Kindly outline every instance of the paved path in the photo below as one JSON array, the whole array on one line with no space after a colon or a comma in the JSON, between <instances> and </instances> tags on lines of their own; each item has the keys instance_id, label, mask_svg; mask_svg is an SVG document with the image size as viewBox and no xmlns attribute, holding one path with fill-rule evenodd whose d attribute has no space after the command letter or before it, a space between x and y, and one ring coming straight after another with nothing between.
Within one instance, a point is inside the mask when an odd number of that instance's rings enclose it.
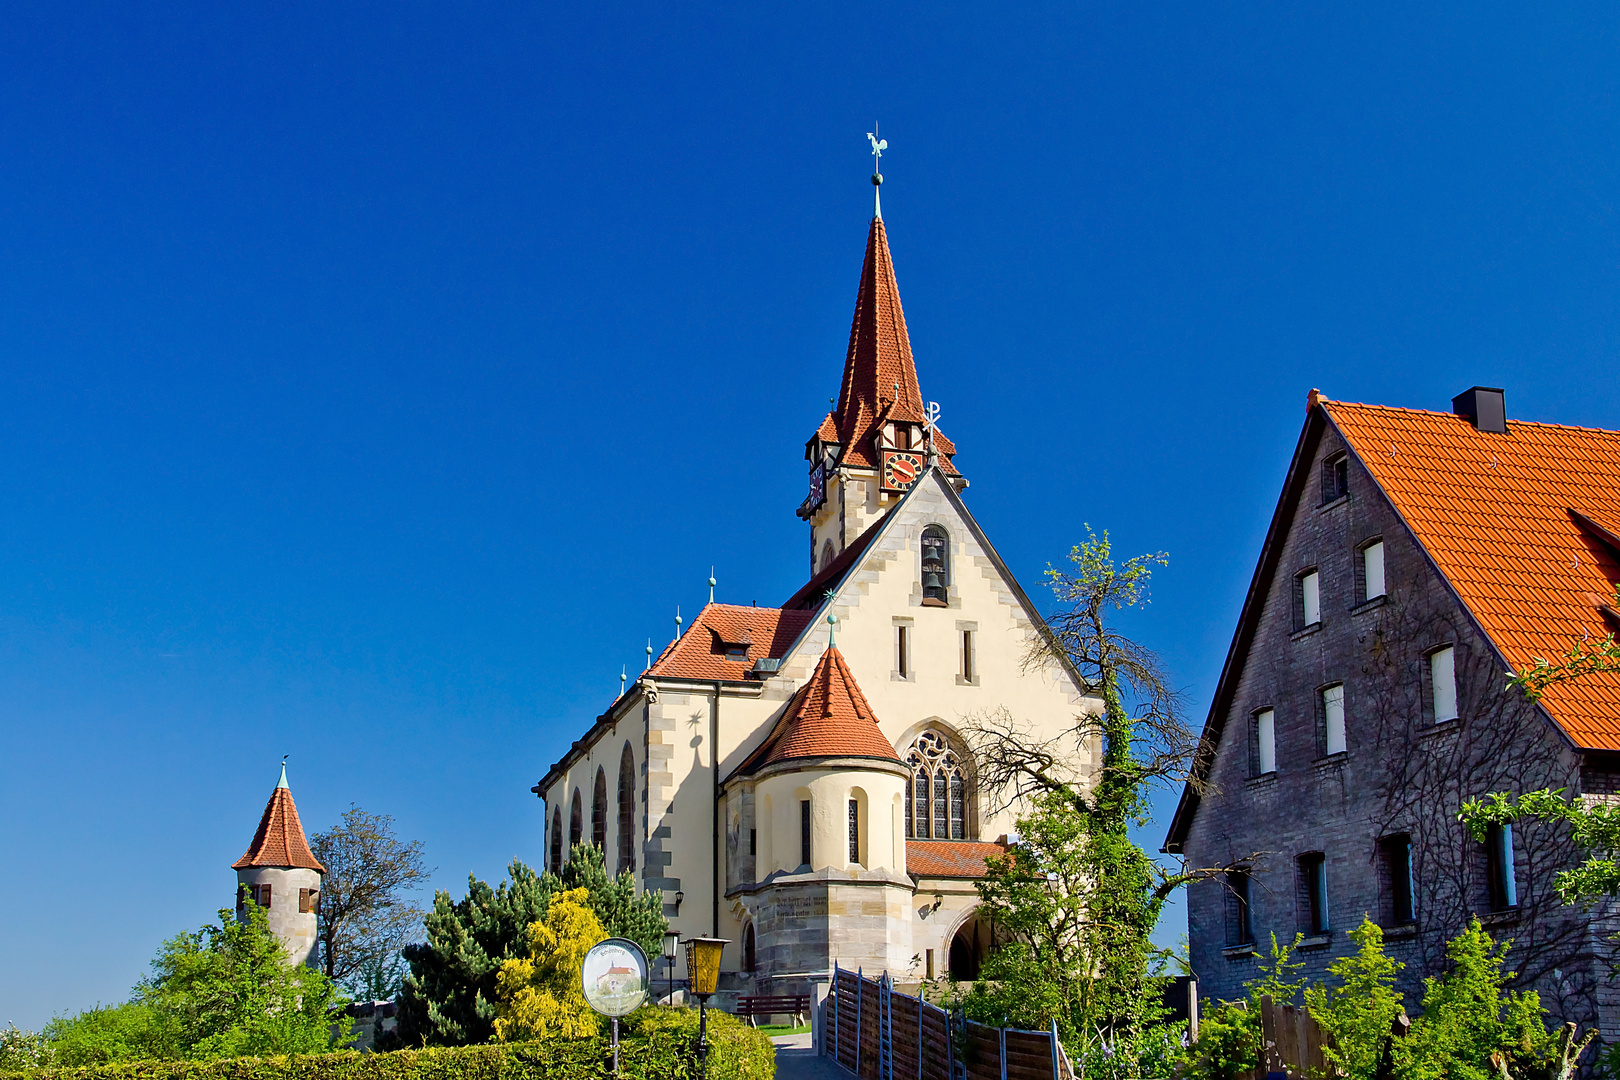
<instances>
[{"instance_id":1,"label":"paved path","mask_svg":"<svg viewBox=\"0 0 1620 1080\"><path fill-rule=\"evenodd\" d=\"M850 1073L827 1057L817 1056L812 1049L810 1032L798 1034L772 1037L776 1048L777 1080L850 1080Z\"/></svg>"}]
</instances>

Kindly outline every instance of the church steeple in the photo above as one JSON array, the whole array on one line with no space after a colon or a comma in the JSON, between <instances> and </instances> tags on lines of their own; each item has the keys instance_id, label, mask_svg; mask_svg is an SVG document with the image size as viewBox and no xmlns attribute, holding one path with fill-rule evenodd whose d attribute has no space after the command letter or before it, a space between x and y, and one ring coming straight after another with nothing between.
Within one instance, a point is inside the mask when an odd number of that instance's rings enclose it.
<instances>
[{"instance_id":1,"label":"church steeple","mask_svg":"<svg viewBox=\"0 0 1620 1080\"><path fill-rule=\"evenodd\" d=\"M956 447L928 422L928 405L922 396L884 222L876 213L871 220L839 395L805 448L811 467L811 491L798 513L812 525L812 572L821 568L924 473L930 452L959 491L967 485L952 463Z\"/></svg>"}]
</instances>

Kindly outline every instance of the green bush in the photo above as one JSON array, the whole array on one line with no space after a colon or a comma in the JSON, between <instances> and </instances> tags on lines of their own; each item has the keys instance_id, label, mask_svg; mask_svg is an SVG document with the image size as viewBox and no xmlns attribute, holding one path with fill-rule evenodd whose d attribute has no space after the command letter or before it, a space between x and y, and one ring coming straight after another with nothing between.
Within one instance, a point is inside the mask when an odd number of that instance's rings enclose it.
<instances>
[{"instance_id":1,"label":"green bush","mask_svg":"<svg viewBox=\"0 0 1620 1080\"><path fill-rule=\"evenodd\" d=\"M607 1075L608 1043L605 1023L603 1033L592 1038L454 1047L435 1047L379 1053L341 1052L207 1060L144 1060L76 1068L47 1068L0 1074L0 1080L597 1080ZM691 1050L699 1023L695 1010L646 1007L621 1022L621 1068L626 1076L651 1080L690 1080L698 1074ZM724 1013L710 1010L708 1029L711 1046L708 1074L711 1080L774 1080L774 1048L768 1037Z\"/></svg>"}]
</instances>

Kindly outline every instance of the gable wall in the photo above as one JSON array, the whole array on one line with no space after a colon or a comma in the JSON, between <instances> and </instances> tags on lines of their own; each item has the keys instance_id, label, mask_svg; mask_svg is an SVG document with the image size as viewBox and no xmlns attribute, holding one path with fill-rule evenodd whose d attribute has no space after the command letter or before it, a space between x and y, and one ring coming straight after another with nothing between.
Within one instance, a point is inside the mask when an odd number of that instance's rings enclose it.
<instances>
[{"instance_id":1,"label":"gable wall","mask_svg":"<svg viewBox=\"0 0 1620 1080\"><path fill-rule=\"evenodd\" d=\"M1271 933L1288 943L1305 920L1296 856L1317 850L1326 854L1330 935L1300 951L1306 977L1323 978L1329 962L1354 950L1347 934L1365 915L1382 922L1389 900L1376 852L1379 837L1406 831L1412 835L1418 932L1386 939L1388 952L1407 966L1400 980L1410 1011L1418 1009L1422 976L1444 969L1444 945L1472 912L1486 910L1483 854L1454 818L1466 795L1575 783L1575 757L1535 707L1502 692L1501 664L1364 470L1352 458L1349 499L1321 506L1321 463L1344 447L1330 425L1311 454L1302 498L1292 513L1277 572L1267 588L1252 645L1234 668L1237 684L1203 798L1183 848L1192 867L1222 866L1258 853L1251 892L1254 935L1263 953ZM1526 827L1515 836L1521 915L1493 918L1497 935L1516 937L1517 964L1530 981L1546 981L1557 968L1566 973L1553 998L1563 997L1565 1015L1591 1017L1595 998L1589 979L1567 973L1590 968L1585 929L1552 895L1551 875L1568 852L1543 831ZM1240 997L1244 982L1258 977L1257 956L1227 948L1227 892L1219 881L1205 881L1189 888L1189 939L1201 992L1215 1000ZM1456 648L1459 720L1438 727L1429 721L1426 653L1443 642ZM1345 685L1347 753L1324 758L1318 691L1326 683ZM1357 604L1358 547L1377 535L1384 540L1387 598L1383 603ZM1263 706L1275 709L1277 769L1271 776L1251 777L1252 715ZM1321 573L1321 627L1308 633L1296 630L1295 574L1310 565Z\"/></svg>"}]
</instances>

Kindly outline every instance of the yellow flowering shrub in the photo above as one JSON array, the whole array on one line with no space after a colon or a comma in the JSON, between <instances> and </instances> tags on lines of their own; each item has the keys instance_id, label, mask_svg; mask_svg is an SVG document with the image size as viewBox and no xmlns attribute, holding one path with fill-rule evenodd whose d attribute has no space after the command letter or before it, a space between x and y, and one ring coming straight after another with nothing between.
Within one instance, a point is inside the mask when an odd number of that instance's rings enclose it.
<instances>
[{"instance_id":1,"label":"yellow flowering shrub","mask_svg":"<svg viewBox=\"0 0 1620 1080\"><path fill-rule=\"evenodd\" d=\"M530 951L528 957L505 960L498 974L499 1013L494 1023L497 1038L505 1043L557 1036L581 1039L598 1034L598 1018L584 998L580 980L584 957L591 947L608 936L591 908L588 889L581 888L561 892L552 898L545 920L532 923L528 930Z\"/></svg>"}]
</instances>

